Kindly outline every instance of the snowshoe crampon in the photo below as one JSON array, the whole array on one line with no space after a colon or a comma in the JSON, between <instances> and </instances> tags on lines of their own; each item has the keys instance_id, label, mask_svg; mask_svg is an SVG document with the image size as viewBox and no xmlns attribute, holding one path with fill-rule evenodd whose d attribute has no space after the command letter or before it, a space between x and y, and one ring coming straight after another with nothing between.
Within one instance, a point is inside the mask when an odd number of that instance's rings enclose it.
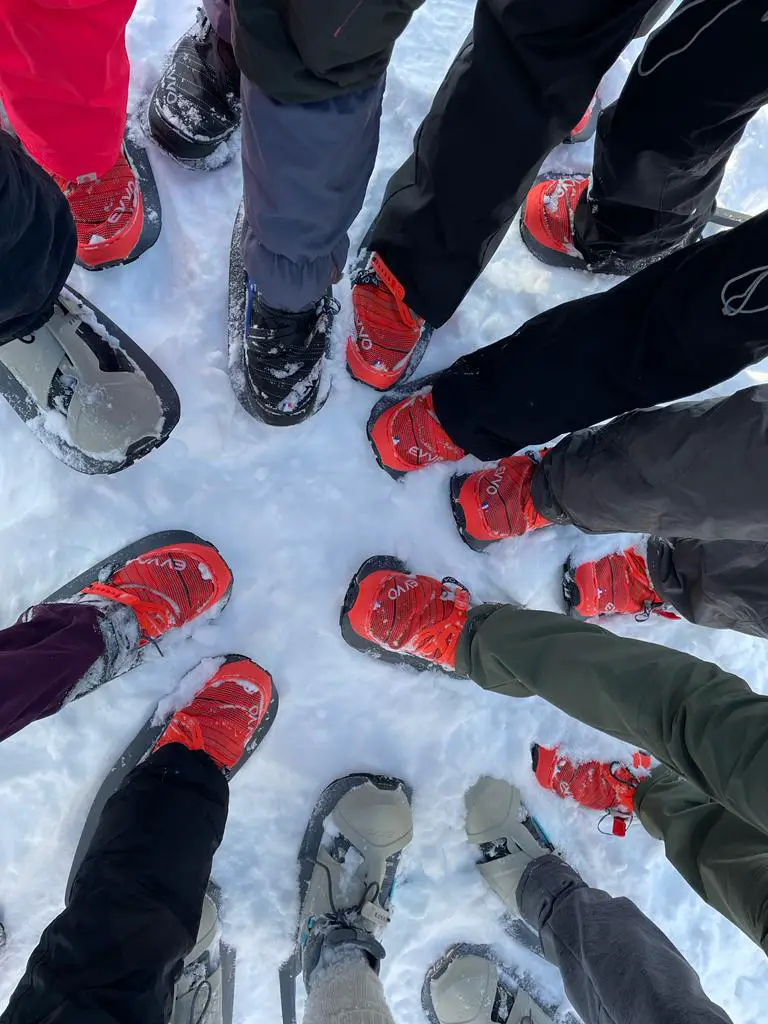
<instances>
[{"instance_id":1,"label":"snowshoe crampon","mask_svg":"<svg viewBox=\"0 0 768 1024\"><path fill-rule=\"evenodd\" d=\"M465 944L452 946L427 972L422 990L422 1005L430 1024L553 1024L557 1015L557 1006L541 1002L533 996L531 981L527 976L503 964L489 946ZM578 1018L569 1012L557 1019L564 1024L579 1024Z\"/></svg>"},{"instance_id":2,"label":"snowshoe crampon","mask_svg":"<svg viewBox=\"0 0 768 1024\"><path fill-rule=\"evenodd\" d=\"M180 418L180 401L174 386L154 361L125 333L80 294L65 286L55 304L53 314L39 330L0 346L0 390L14 410L52 454L77 471L88 474L111 474L126 468L165 442Z\"/></svg>"},{"instance_id":3,"label":"snowshoe crampon","mask_svg":"<svg viewBox=\"0 0 768 1024\"><path fill-rule=\"evenodd\" d=\"M279 969L283 1024L296 1024L295 983L304 966L304 952L315 931L330 919L350 924L371 933L388 922L400 855L412 838L411 789L397 778L360 773L338 779L326 788L314 808L299 851L299 918L294 953Z\"/></svg>"}]
</instances>

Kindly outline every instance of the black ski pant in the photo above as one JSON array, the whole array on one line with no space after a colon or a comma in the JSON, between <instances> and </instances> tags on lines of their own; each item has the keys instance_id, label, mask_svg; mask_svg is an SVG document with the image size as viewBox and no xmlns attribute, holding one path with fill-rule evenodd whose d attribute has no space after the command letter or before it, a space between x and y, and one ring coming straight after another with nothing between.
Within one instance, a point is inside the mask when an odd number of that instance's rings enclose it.
<instances>
[{"instance_id":1,"label":"black ski pant","mask_svg":"<svg viewBox=\"0 0 768 1024\"><path fill-rule=\"evenodd\" d=\"M768 416L768 384L744 389L727 398L685 403L628 413L604 425L572 433L546 455L532 476L532 499L538 511L556 524L571 524L589 533L640 532L649 533L648 562L651 579L657 592L687 619L702 625L733 629L768 638Z\"/></svg>"},{"instance_id":2,"label":"black ski pant","mask_svg":"<svg viewBox=\"0 0 768 1024\"><path fill-rule=\"evenodd\" d=\"M414 152L389 181L381 210L362 246L379 252L402 284L408 304L436 328L447 321L497 248L546 157L580 119L602 77L629 42L655 0L548 0L478 0L472 34L453 62L414 141ZM768 99L767 25L761 0L739 0L726 4L684 0L678 13L649 39L618 103L600 116L596 149L593 196L577 218L577 243L590 262L636 263L693 237L706 221L727 160L752 113Z\"/></svg>"},{"instance_id":3,"label":"black ski pant","mask_svg":"<svg viewBox=\"0 0 768 1024\"><path fill-rule=\"evenodd\" d=\"M0 344L36 330L51 316L53 304L74 264L77 244L76 230L67 200L51 177L25 153L11 136L0 129Z\"/></svg>"},{"instance_id":4,"label":"black ski pant","mask_svg":"<svg viewBox=\"0 0 768 1024\"><path fill-rule=\"evenodd\" d=\"M588 886L571 866L555 855L533 859L518 884L517 899L523 919L537 932L546 958L558 968L569 1000L586 1024L726 1024L732 1024L731 1018L705 995L696 972L669 939L629 899L611 897L607 892Z\"/></svg>"},{"instance_id":5,"label":"black ski pant","mask_svg":"<svg viewBox=\"0 0 768 1024\"><path fill-rule=\"evenodd\" d=\"M46 929L0 1022L7 1024L168 1024L174 988L184 957L196 941L213 856L222 839L228 808L228 787L225 778L206 754L174 744L159 749L134 770L106 804L88 851L77 874L68 907Z\"/></svg>"},{"instance_id":6,"label":"black ski pant","mask_svg":"<svg viewBox=\"0 0 768 1024\"><path fill-rule=\"evenodd\" d=\"M622 413L695 394L722 381L768 354L768 212L749 222L669 255L605 292L562 304L526 322L512 335L458 360L434 382L434 410L455 444L483 460L493 460Z\"/></svg>"}]
</instances>

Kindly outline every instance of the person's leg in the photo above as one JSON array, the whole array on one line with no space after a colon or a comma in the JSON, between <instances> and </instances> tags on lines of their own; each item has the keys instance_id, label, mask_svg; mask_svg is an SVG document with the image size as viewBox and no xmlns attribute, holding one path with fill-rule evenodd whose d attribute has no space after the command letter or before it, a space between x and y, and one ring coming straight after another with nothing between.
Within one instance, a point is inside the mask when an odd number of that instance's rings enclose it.
<instances>
[{"instance_id":1,"label":"person's leg","mask_svg":"<svg viewBox=\"0 0 768 1024\"><path fill-rule=\"evenodd\" d=\"M194 945L214 853L221 842L227 814L229 790L224 775L206 753L176 744L163 747L139 766L106 805L87 854L76 875L68 908L45 930L22 979L0 1020L4 1024L18 1024L56 1016L62 1019L110 1019L126 1024L167 1024L175 982L184 956Z\"/></svg>"},{"instance_id":2,"label":"person's leg","mask_svg":"<svg viewBox=\"0 0 768 1024\"><path fill-rule=\"evenodd\" d=\"M2 0L0 5L0 94L12 123L27 151L48 171L70 182L86 176L100 177L113 167L120 151L125 130L130 66L125 46L125 28L137 0Z\"/></svg>"},{"instance_id":3,"label":"person's leg","mask_svg":"<svg viewBox=\"0 0 768 1024\"><path fill-rule=\"evenodd\" d=\"M385 999L381 981L365 953L352 946L342 946L314 970L303 1019L303 1024L393 1024L393 1019Z\"/></svg>"},{"instance_id":4,"label":"person's leg","mask_svg":"<svg viewBox=\"0 0 768 1024\"><path fill-rule=\"evenodd\" d=\"M592 268L634 268L696 237L707 223L729 158L750 119L768 99L768 73L765 62L768 28L760 3L747 2L712 5L694 0L684 0L678 10L649 38L616 103L600 114L589 194L578 205L574 221L574 242ZM727 70L738 62L739 75Z\"/></svg>"},{"instance_id":5,"label":"person's leg","mask_svg":"<svg viewBox=\"0 0 768 1024\"><path fill-rule=\"evenodd\" d=\"M347 93L314 103L286 104L273 99L244 77L241 90L243 105L243 165L246 224L243 242L244 267L264 303L271 308L295 312L311 308L342 275L348 248L347 230L361 208L377 151L384 80L360 92Z\"/></svg>"},{"instance_id":6,"label":"person's leg","mask_svg":"<svg viewBox=\"0 0 768 1024\"><path fill-rule=\"evenodd\" d=\"M33 722L57 712L75 690L90 680L95 685L110 674L112 664L118 654L117 637L109 622L94 604L71 604L37 605L32 617L0 632L0 742ZM108 655L106 639L114 637L116 642ZM125 615L125 625L130 629L130 615Z\"/></svg>"},{"instance_id":7,"label":"person's leg","mask_svg":"<svg viewBox=\"0 0 768 1024\"><path fill-rule=\"evenodd\" d=\"M654 837L664 842L667 859L704 900L736 925L768 953L768 839L763 831L756 829L705 796L694 785L663 766L659 766L638 786L635 798L635 809L645 829Z\"/></svg>"},{"instance_id":8,"label":"person's leg","mask_svg":"<svg viewBox=\"0 0 768 1024\"><path fill-rule=\"evenodd\" d=\"M32 605L15 625L0 632L0 742L33 721L54 714L66 702L83 696L137 664L147 643L158 643L168 632L211 612L219 602L226 601L233 575L213 545L185 533L179 541L158 545L154 536L132 544L133 556L127 560L125 550L110 556L84 576L88 584L79 576L65 598L61 594L56 602Z\"/></svg>"},{"instance_id":9,"label":"person's leg","mask_svg":"<svg viewBox=\"0 0 768 1024\"><path fill-rule=\"evenodd\" d=\"M739 391L728 397L633 411L604 424L570 434L545 455L532 474L531 493L536 510L552 523L573 525L589 533L640 532L666 537L693 537L703 540L732 540L768 542L768 525L761 514L768 503L768 472L764 472L768 450L768 387L760 385Z\"/></svg>"},{"instance_id":10,"label":"person's leg","mask_svg":"<svg viewBox=\"0 0 768 1024\"><path fill-rule=\"evenodd\" d=\"M241 86L242 106L242 152L244 179L244 218L241 238L242 258L247 280L243 283L245 309L242 354L247 409L275 427L300 422L321 408L322 368L336 306L331 300L331 286L341 277L348 250L347 230L362 204L378 146L379 119L385 79L361 91L344 93L311 103L286 103L275 100L243 75Z\"/></svg>"},{"instance_id":11,"label":"person's leg","mask_svg":"<svg viewBox=\"0 0 768 1024\"><path fill-rule=\"evenodd\" d=\"M690 539L665 539L653 537L649 541L647 555L649 577L656 591L685 618L702 626L731 629L761 637L768 637L768 543L725 541L702 541Z\"/></svg>"},{"instance_id":12,"label":"person's leg","mask_svg":"<svg viewBox=\"0 0 768 1024\"><path fill-rule=\"evenodd\" d=\"M458 645L455 669L487 690L515 697L538 695L584 723L649 752L730 811L768 835L768 811L762 796L768 764L768 697L754 693L743 680L695 657L658 645L616 636L601 628L554 613L521 609L510 605L486 605L472 609Z\"/></svg>"},{"instance_id":13,"label":"person's leg","mask_svg":"<svg viewBox=\"0 0 768 1024\"><path fill-rule=\"evenodd\" d=\"M405 289L406 304L436 328L447 321L500 243L545 155L563 140L587 107L599 81L630 40L653 0L634 0L618 10L615 4L594 0L576 5L560 1L543 5L532 0L478 0L472 35L455 58L415 139L413 154L390 180L381 209L362 246L379 254Z\"/></svg>"},{"instance_id":14,"label":"person's leg","mask_svg":"<svg viewBox=\"0 0 768 1024\"><path fill-rule=\"evenodd\" d=\"M461 359L437 379L433 388L434 409L452 443L483 460L493 460L512 454L528 444L545 442L561 433L580 429L623 412L681 398L718 383L766 355L768 332L768 277L765 254L768 237L768 214L760 214L747 223L671 255L607 291L560 305L528 321L514 334Z\"/></svg>"},{"instance_id":15,"label":"person's leg","mask_svg":"<svg viewBox=\"0 0 768 1024\"><path fill-rule=\"evenodd\" d=\"M730 1024L730 1017L706 997L695 971L667 937L627 898L617 898L587 885L572 867L555 855L532 859L521 879L516 893L522 918L538 933L545 957L559 969L568 998L584 1022L612 1021L616 1024L675 1024L683 1020L704 1024Z\"/></svg>"},{"instance_id":16,"label":"person's leg","mask_svg":"<svg viewBox=\"0 0 768 1024\"><path fill-rule=\"evenodd\" d=\"M37 330L51 317L55 300L61 290L74 263L77 239L75 227L67 201L53 181L22 149L10 135L0 130L0 344Z\"/></svg>"}]
</instances>

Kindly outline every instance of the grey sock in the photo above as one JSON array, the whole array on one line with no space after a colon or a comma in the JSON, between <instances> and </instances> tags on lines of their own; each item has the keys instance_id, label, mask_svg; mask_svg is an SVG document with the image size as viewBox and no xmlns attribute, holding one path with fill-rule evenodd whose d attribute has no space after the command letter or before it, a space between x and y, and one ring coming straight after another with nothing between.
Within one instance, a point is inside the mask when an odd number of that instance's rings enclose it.
<instances>
[{"instance_id":1,"label":"grey sock","mask_svg":"<svg viewBox=\"0 0 768 1024\"><path fill-rule=\"evenodd\" d=\"M98 623L104 643L104 653L81 678L67 697L67 702L83 696L109 680L133 667L139 659L139 646L140 630L135 614L130 606L95 595L88 594L78 595L62 603L92 604L98 612Z\"/></svg>"}]
</instances>

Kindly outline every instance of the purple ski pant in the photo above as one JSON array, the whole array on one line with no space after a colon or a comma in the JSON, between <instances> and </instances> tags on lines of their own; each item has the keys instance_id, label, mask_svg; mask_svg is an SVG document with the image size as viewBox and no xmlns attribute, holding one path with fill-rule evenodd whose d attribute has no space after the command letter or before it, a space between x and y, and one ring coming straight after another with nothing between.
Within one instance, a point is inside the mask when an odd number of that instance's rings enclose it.
<instances>
[{"instance_id":1,"label":"purple ski pant","mask_svg":"<svg viewBox=\"0 0 768 1024\"><path fill-rule=\"evenodd\" d=\"M66 698L81 678L105 652L96 609L88 604L51 604L36 607L32 621L19 622L0 632L0 742L34 721L51 715L60 709Z\"/></svg>"}]
</instances>

